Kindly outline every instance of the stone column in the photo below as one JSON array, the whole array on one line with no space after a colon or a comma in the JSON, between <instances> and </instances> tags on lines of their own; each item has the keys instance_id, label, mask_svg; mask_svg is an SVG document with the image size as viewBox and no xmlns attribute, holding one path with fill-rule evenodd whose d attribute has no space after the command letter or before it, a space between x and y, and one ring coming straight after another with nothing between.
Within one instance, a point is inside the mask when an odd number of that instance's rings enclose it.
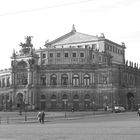
<instances>
[{"instance_id":1,"label":"stone column","mask_svg":"<svg viewBox=\"0 0 140 140\"><path fill-rule=\"evenodd\" d=\"M58 74L57 80L59 87L61 84L61 73L59 71Z\"/></svg>"},{"instance_id":2,"label":"stone column","mask_svg":"<svg viewBox=\"0 0 140 140\"><path fill-rule=\"evenodd\" d=\"M12 83L10 84L15 85L15 72L12 72L11 81Z\"/></svg>"},{"instance_id":3,"label":"stone column","mask_svg":"<svg viewBox=\"0 0 140 140\"><path fill-rule=\"evenodd\" d=\"M28 85L34 84L33 83L33 74L31 69L28 69Z\"/></svg>"}]
</instances>

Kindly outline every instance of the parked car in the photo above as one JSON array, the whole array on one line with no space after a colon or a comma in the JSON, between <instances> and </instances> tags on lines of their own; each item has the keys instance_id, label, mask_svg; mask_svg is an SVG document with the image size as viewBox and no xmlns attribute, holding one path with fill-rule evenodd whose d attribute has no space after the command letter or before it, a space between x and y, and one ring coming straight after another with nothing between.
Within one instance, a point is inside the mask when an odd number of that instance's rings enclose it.
<instances>
[{"instance_id":1,"label":"parked car","mask_svg":"<svg viewBox=\"0 0 140 140\"><path fill-rule=\"evenodd\" d=\"M125 108L122 106L115 106L114 109L115 114L116 113L125 112Z\"/></svg>"}]
</instances>

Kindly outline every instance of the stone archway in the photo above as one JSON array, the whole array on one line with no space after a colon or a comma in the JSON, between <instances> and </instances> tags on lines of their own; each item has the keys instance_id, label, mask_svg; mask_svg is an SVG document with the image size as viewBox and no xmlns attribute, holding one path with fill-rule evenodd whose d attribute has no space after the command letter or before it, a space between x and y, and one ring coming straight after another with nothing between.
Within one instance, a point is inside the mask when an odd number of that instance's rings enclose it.
<instances>
[{"instance_id":1,"label":"stone archway","mask_svg":"<svg viewBox=\"0 0 140 140\"><path fill-rule=\"evenodd\" d=\"M86 94L84 98L84 108L85 110L89 110L90 108L91 99L89 94Z\"/></svg>"},{"instance_id":2,"label":"stone archway","mask_svg":"<svg viewBox=\"0 0 140 140\"><path fill-rule=\"evenodd\" d=\"M73 107L75 111L78 111L79 109L79 97L76 93L73 97Z\"/></svg>"},{"instance_id":3,"label":"stone archway","mask_svg":"<svg viewBox=\"0 0 140 140\"><path fill-rule=\"evenodd\" d=\"M134 108L134 94L130 92L128 92L127 95L127 102L128 110L133 110Z\"/></svg>"},{"instance_id":4,"label":"stone archway","mask_svg":"<svg viewBox=\"0 0 140 140\"><path fill-rule=\"evenodd\" d=\"M67 110L68 108L68 98L67 94L63 94L62 99L62 110Z\"/></svg>"},{"instance_id":5,"label":"stone archway","mask_svg":"<svg viewBox=\"0 0 140 140\"><path fill-rule=\"evenodd\" d=\"M23 103L23 94L22 93L18 93L16 97L16 101L17 107L21 107Z\"/></svg>"},{"instance_id":6,"label":"stone archway","mask_svg":"<svg viewBox=\"0 0 140 140\"><path fill-rule=\"evenodd\" d=\"M51 97L51 108L52 110L56 110L57 108L57 96L53 94Z\"/></svg>"},{"instance_id":7,"label":"stone archway","mask_svg":"<svg viewBox=\"0 0 140 140\"><path fill-rule=\"evenodd\" d=\"M45 95L41 95L40 100L40 108L41 110L45 110L46 108L46 96Z\"/></svg>"}]
</instances>

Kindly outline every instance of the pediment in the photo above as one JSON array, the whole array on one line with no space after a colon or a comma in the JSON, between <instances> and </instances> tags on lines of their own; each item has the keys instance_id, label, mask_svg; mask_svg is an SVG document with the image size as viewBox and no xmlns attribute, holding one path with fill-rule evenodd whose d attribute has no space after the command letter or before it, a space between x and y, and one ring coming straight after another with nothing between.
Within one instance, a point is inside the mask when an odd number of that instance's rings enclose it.
<instances>
[{"instance_id":1,"label":"pediment","mask_svg":"<svg viewBox=\"0 0 140 140\"><path fill-rule=\"evenodd\" d=\"M96 36L89 35L77 32L71 32L67 34L63 36L62 36L59 38L48 43L49 44L52 46L62 45L73 44L78 43L89 42L93 41L98 40L98 37Z\"/></svg>"}]
</instances>

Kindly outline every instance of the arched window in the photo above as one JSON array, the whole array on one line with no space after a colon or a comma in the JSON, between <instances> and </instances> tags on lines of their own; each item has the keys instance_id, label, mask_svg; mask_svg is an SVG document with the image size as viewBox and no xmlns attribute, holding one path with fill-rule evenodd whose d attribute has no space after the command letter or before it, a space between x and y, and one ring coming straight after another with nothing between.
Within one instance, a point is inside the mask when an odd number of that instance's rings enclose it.
<instances>
[{"instance_id":1,"label":"arched window","mask_svg":"<svg viewBox=\"0 0 140 140\"><path fill-rule=\"evenodd\" d=\"M68 85L68 75L67 74L63 74L61 77L61 85Z\"/></svg>"},{"instance_id":2,"label":"arched window","mask_svg":"<svg viewBox=\"0 0 140 140\"><path fill-rule=\"evenodd\" d=\"M90 99L90 95L88 94L85 95L85 100L89 100Z\"/></svg>"},{"instance_id":3,"label":"arched window","mask_svg":"<svg viewBox=\"0 0 140 140\"><path fill-rule=\"evenodd\" d=\"M51 74L50 81L50 85L57 85L57 77L54 73L52 76Z\"/></svg>"},{"instance_id":4,"label":"arched window","mask_svg":"<svg viewBox=\"0 0 140 140\"><path fill-rule=\"evenodd\" d=\"M51 98L51 100L56 100L56 95L52 95Z\"/></svg>"},{"instance_id":5,"label":"arched window","mask_svg":"<svg viewBox=\"0 0 140 140\"><path fill-rule=\"evenodd\" d=\"M41 95L41 99L46 99L46 96L45 95Z\"/></svg>"},{"instance_id":6,"label":"arched window","mask_svg":"<svg viewBox=\"0 0 140 140\"><path fill-rule=\"evenodd\" d=\"M45 75L41 75L40 80L41 85L46 85L46 76Z\"/></svg>"},{"instance_id":7,"label":"arched window","mask_svg":"<svg viewBox=\"0 0 140 140\"><path fill-rule=\"evenodd\" d=\"M27 67L27 63L23 61L20 61L17 65L18 68L26 68Z\"/></svg>"},{"instance_id":8,"label":"arched window","mask_svg":"<svg viewBox=\"0 0 140 140\"><path fill-rule=\"evenodd\" d=\"M77 94L73 96L73 100L75 101L79 101L79 96Z\"/></svg>"},{"instance_id":9,"label":"arched window","mask_svg":"<svg viewBox=\"0 0 140 140\"><path fill-rule=\"evenodd\" d=\"M62 97L62 99L65 99L63 100L67 99L67 95L65 93Z\"/></svg>"},{"instance_id":10,"label":"arched window","mask_svg":"<svg viewBox=\"0 0 140 140\"><path fill-rule=\"evenodd\" d=\"M78 86L79 84L79 75L75 74L73 76L73 86Z\"/></svg>"},{"instance_id":11,"label":"arched window","mask_svg":"<svg viewBox=\"0 0 140 140\"><path fill-rule=\"evenodd\" d=\"M90 76L87 74L85 74L84 77L84 84L85 86L89 86L90 84Z\"/></svg>"}]
</instances>

